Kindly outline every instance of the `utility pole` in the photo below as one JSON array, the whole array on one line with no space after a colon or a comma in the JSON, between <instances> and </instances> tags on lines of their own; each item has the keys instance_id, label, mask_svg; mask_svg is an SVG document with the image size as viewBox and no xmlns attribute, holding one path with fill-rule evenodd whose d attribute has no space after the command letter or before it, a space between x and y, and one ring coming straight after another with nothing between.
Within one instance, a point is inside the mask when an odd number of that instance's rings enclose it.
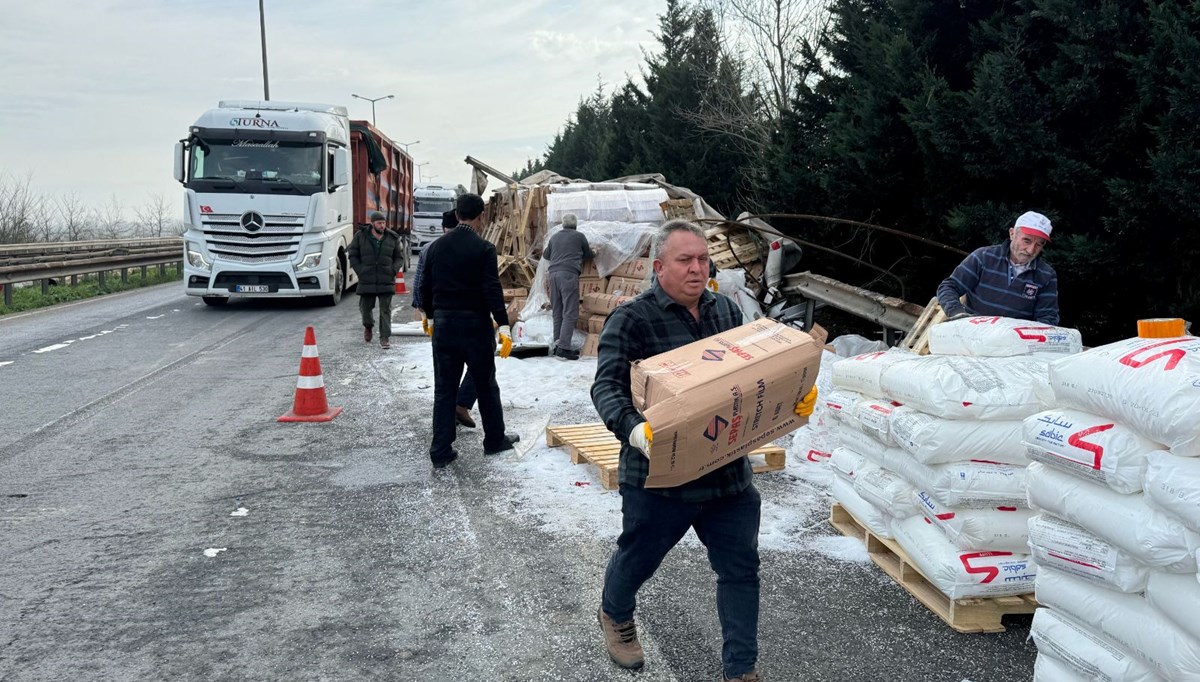
<instances>
[{"instance_id":1,"label":"utility pole","mask_svg":"<svg viewBox=\"0 0 1200 682\"><path fill-rule=\"evenodd\" d=\"M375 98L369 98L360 96L352 93L351 96L371 103L372 111L372 126L376 125L375 108L375 103L381 100L394 98L394 95L388 95Z\"/></svg>"},{"instance_id":2,"label":"utility pole","mask_svg":"<svg viewBox=\"0 0 1200 682\"><path fill-rule=\"evenodd\" d=\"M262 57L264 100L270 101L269 88L267 53L265 30L264 0L259 0L260 28Z\"/></svg>"}]
</instances>

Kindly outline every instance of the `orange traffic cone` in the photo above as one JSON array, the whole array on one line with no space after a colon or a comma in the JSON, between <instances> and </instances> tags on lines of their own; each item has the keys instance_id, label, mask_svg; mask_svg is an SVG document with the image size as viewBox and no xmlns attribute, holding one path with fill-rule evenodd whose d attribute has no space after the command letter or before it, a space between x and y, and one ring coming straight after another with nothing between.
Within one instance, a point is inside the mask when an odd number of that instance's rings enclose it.
<instances>
[{"instance_id":1,"label":"orange traffic cone","mask_svg":"<svg viewBox=\"0 0 1200 682\"><path fill-rule=\"evenodd\" d=\"M407 292L406 285L404 279L404 274L403 270L397 272L395 283L395 294L406 294Z\"/></svg>"},{"instance_id":2,"label":"orange traffic cone","mask_svg":"<svg viewBox=\"0 0 1200 682\"><path fill-rule=\"evenodd\" d=\"M344 409L340 407L330 409L328 406L313 327L308 325L306 331L293 407L291 411L277 419L281 422L327 422L339 415Z\"/></svg>"}]
</instances>

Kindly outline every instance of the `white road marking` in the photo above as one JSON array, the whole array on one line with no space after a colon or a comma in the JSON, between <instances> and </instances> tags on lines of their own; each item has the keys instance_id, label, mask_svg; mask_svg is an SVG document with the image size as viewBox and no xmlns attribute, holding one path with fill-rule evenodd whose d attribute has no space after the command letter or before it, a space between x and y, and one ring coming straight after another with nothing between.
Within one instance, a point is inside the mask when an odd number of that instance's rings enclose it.
<instances>
[{"instance_id":1,"label":"white road marking","mask_svg":"<svg viewBox=\"0 0 1200 682\"><path fill-rule=\"evenodd\" d=\"M153 316L147 316L146 319L152 320L159 319L166 316L165 315L164 313L163 315Z\"/></svg>"},{"instance_id":2,"label":"white road marking","mask_svg":"<svg viewBox=\"0 0 1200 682\"><path fill-rule=\"evenodd\" d=\"M230 513L230 516L235 517L243 517L248 515L249 511L248 509L243 507L239 507L236 511Z\"/></svg>"},{"instance_id":3,"label":"white road marking","mask_svg":"<svg viewBox=\"0 0 1200 682\"><path fill-rule=\"evenodd\" d=\"M5 365L13 364L14 361L0 361L0 367L7 366Z\"/></svg>"},{"instance_id":4,"label":"white road marking","mask_svg":"<svg viewBox=\"0 0 1200 682\"><path fill-rule=\"evenodd\" d=\"M68 347L71 343L75 342L73 340L62 343L56 344L32 351L34 353L38 353L38 354L52 351Z\"/></svg>"},{"instance_id":5,"label":"white road marking","mask_svg":"<svg viewBox=\"0 0 1200 682\"><path fill-rule=\"evenodd\" d=\"M209 548L204 550L204 555L207 557L215 557L221 552L227 551L227 548Z\"/></svg>"},{"instance_id":6,"label":"white road marking","mask_svg":"<svg viewBox=\"0 0 1200 682\"><path fill-rule=\"evenodd\" d=\"M120 324L117 328L108 330L102 330L95 334L70 340L32 351L39 354L64 348L77 341L85 341L100 337L120 330L129 326L128 324Z\"/></svg>"}]
</instances>

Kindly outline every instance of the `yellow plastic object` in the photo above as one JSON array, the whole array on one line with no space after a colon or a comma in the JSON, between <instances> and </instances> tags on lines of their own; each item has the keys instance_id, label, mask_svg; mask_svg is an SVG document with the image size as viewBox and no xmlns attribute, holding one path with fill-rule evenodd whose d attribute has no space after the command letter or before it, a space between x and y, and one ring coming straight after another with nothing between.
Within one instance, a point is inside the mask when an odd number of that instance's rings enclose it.
<instances>
[{"instance_id":1,"label":"yellow plastic object","mask_svg":"<svg viewBox=\"0 0 1200 682\"><path fill-rule=\"evenodd\" d=\"M714 278L710 278L707 284L707 288L711 291L715 293L719 291L719 286L718 281Z\"/></svg>"},{"instance_id":2,"label":"yellow plastic object","mask_svg":"<svg viewBox=\"0 0 1200 682\"><path fill-rule=\"evenodd\" d=\"M1151 318L1138 320L1138 337L1143 338L1172 338L1185 336L1185 321L1180 318Z\"/></svg>"},{"instance_id":3,"label":"yellow plastic object","mask_svg":"<svg viewBox=\"0 0 1200 682\"><path fill-rule=\"evenodd\" d=\"M503 359L507 358L511 354L513 343L510 337L504 334L499 334L500 343L499 356Z\"/></svg>"},{"instance_id":4,"label":"yellow plastic object","mask_svg":"<svg viewBox=\"0 0 1200 682\"><path fill-rule=\"evenodd\" d=\"M646 438L647 445L652 445L653 437L652 429L648 423L643 423L643 427Z\"/></svg>"},{"instance_id":5,"label":"yellow plastic object","mask_svg":"<svg viewBox=\"0 0 1200 682\"><path fill-rule=\"evenodd\" d=\"M801 417L807 417L811 416L815 408L818 390L816 386L813 386L809 393L798 403L795 405L794 412Z\"/></svg>"}]
</instances>

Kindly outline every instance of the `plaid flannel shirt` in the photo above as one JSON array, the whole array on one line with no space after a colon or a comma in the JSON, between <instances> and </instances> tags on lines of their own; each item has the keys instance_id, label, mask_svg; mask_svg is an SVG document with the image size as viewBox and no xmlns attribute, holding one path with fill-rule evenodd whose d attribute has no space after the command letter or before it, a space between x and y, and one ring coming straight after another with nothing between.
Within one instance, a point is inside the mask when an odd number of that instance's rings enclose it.
<instances>
[{"instance_id":1,"label":"plaid flannel shirt","mask_svg":"<svg viewBox=\"0 0 1200 682\"><path fill-rule=\"evenodd\" d=\"M683 306L672 300L656 282L651 289L612 311L600 335L597 370L591 392L594 405L607 427L622 444L619 467L619 485L644 488L649 471L649 460L627 442L632 429L645 420L633 406L630 385L630 366L633 361L644 359L736 327L744 323L742 312L731 299L704 291L699 302L699 322ZM694 481L673 488L647 488L651 492L690 502L701 502L741 492L751 484L751 468L747 457L742 457Z\"/></svg>"}]
</instances>

